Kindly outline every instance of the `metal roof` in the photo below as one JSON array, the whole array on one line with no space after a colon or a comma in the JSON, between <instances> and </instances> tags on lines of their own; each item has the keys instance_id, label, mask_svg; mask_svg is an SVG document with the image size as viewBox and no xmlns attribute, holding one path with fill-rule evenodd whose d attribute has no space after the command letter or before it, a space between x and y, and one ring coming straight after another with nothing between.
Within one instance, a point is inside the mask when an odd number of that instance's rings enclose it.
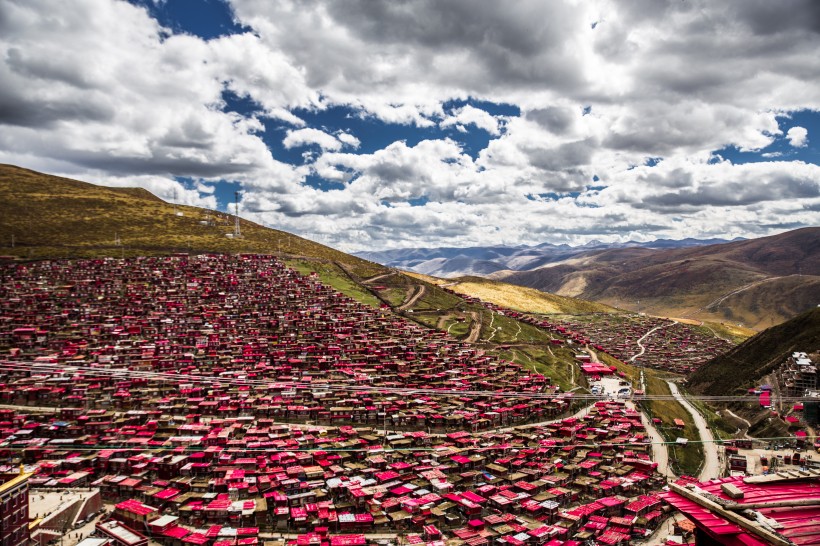
<instances>
[{"instance_id":1,"label":"metal roof","mask_svg":"<svg viewBox=\"0 0 820 546\"><path fill-rule=\"evenodd\" d=\"M820 503L820 478L812 476L804 479L785 478L778 480L777 476L771 476L770 481L763 481L752 478L736 477L725 478L696 484L700 489L727 501L748 504L754 503L767 504L785 503L786 506L761 506L754 509L764 516L776 521L781 526L775 531L785 538L798 545L820 544L820 504L813 506L788 506L790 502L817 499ZM703 531L722 544L729 546L739 545L754 546L763 546L768 543L748 531L675 492L671 491L660 495L670 504L685 514ZM744 493L743 498L734 500L722 491L722 484L732 484Z\"/></svg>"}]
</instances>

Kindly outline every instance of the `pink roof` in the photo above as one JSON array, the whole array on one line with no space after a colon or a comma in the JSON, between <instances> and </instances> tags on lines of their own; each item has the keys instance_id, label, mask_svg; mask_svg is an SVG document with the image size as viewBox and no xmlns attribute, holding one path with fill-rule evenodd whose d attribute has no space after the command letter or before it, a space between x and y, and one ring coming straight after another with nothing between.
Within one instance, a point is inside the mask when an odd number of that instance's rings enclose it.
<instances>
[{"instance_id":1,"label":"pink roof","mask_svg":"<svg viewBox=\"0 0 820 546\"><path fill-rule=\"evenodd\" d=\"M364 535L358 534L356 535L336 535L330 537L330 542L331 546L362 546L366 544L366 540Z\"/></svg>"},{"instance_id":2,"label":"pink roof","mask_svg":"<svg viewBox=\"0 0 820 546\"><path fill-rule=\"evenodd\" d=\"M200 533L193 533L184 538L183 542L188 543L200 545L206 544L210 539L207 535Z\"/></svg>"},{"instance_id":3,"label":"pink roof","mask_svg":"<svg viewBox=\"0 0 820 546\"><path fill-rule=\"evenodd\" d=\"M754 484L745 483L743 477L732 477L697 484L701 489L725 499L730 500L721 490L721 484L728 483L734 485L744 492L743 503L768 503L783 501L810 499L820 499L820 490L816 480L775 482ZM767 543L706 509L674 492L670 491L660 494L664 499L689 517L697 526L719 542L728 546L761 546ZM820 543L820 526L815 523L820 520L820 505L814 506L767 508L757 508L760 513L778 522L783 526L778 532L795 543L801 545L816 544Z\"/></svg>"},{"instance_id":4,"label":"pink roof","mask_svg":"<svg viewBox=\"0 0 820 546\"><path fill-rule=\"evenodd\" d=\"M180 539L184 537L189 534L188 530L184 528L179 526L175 526L168 529L163 532L163 535L169 537L173 538Z\"/></svg>"},{"instance_id":5,"label":"pink roof","mask_svg":"<svg viewBox=\"0 0 820 546\"><path fill-rule=\"evenodd\" d=\"M116 508L124 511L143 516L157 511L156 509L133 499L129 499L116 505Z\"/></svg>"},{"instance_id":6,"label":"pink roof","mask_svg":"<svg viewBox=\"0 0 820 546\"><path fill-rule=\"evenodd\" d=\"M181 491L174 488L169 488L164 490L157 493L154 497L161 500L167 500L172 498L178 495Z\"/></svg>"}]
</instances>

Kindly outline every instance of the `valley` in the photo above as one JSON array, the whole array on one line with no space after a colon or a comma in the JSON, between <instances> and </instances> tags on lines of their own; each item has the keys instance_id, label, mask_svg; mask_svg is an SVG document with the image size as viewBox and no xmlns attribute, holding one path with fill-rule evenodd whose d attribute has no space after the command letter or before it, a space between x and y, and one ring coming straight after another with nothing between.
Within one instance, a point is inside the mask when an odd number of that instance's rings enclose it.
<instances>
[{"instance_id":1,"label":"valley","mask_svg":"<svg viewBox=\"0 0 820 546\"><path fill-rule=\"evenodd\" d=\"M59 179L69 200L94 201L121 244L94 240L87 226L73 228L71 212L35 212L41 222L5 252L0 271L0 412L8 426L0 431L0 459L7 471L22 466L31 487L44 494L91 488L119 525L163 545L242 528L246 542L429 543L487 544L514 538L569 542L600 538L635 545L664 528L663 488L675 480L719 478L729 472L723 442L745 437L751 428L734 430L735 412L751 417L756 401L739 395L741 388L714 385L739 378L720 366L721 358L746 359L746 343L757 351L774 343L759 335L736 347L753 332L731 324L703 320L702 314L790 278L778 275L748 282L706 302L701 310L664 318L479 277L444 279L385 267L247 222L241 238L225 238L223 226L209 224L206 211L168 205L138 192L111 190ZM4 201L11 212L25 183L37 193L45 180L32 173L11 169L15 190ZM815 327L785 326L796 341L778 348L778 355L816 340L797 334ZM144 224L116 220L125 214L145 217ZM177 232L185 229L189 248L177 246ZM720 407L725 421L697 397Z\"/></svg>"}]
</instances>

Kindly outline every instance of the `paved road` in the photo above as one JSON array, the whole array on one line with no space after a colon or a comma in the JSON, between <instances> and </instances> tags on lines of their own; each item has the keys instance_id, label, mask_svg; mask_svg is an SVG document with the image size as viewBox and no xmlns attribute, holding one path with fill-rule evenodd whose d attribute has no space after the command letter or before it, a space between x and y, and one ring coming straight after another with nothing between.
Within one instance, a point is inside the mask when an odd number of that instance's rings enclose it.
<instances>
[{"instance_id":1,"label":"paved road","mask_svg":"<svg viewBox=\"0 0 820 546\"><path fill-rule=\"evenodd\" d=\"M638 339L636 343L641 349L640 353L635 355L630 358L630 362L634 362L636 358L641 356L647 351L642 343L642 342L653 333L658 330L669 325L663 324L665 325L660 325L655 327L650 330L639 339Z\"/></svg>"},{"instance_id":2,"label":"paved road","mask_svg":"<svg viewBox=\"0 0 820 546\"><path fill-rule=\"evenodd\" d=\"M703 444L704 457L705 461L699 476L699 480L707 480L720 477L722 473L722 467L719 456L718 448L708 424L697 409L688 402L680 393L676 384L667 380L671 392L676 399L692 416Z\"/></svg>"},{"instance_id":3,"label":"paved road","mask_svg":"<svg viewBox=\"0 0 820 546\"><path fill-rule=\"evenodd\" d=\"M658 463L658 472L672 479L676 478L669 465L668 447L664 439L657 430L655 426L643 411L640 411L641 419L647 431L651 438L652 444L652 460ZM637 409L632 401L626 403L632 409Z\"/></svg>"}]
</instances>

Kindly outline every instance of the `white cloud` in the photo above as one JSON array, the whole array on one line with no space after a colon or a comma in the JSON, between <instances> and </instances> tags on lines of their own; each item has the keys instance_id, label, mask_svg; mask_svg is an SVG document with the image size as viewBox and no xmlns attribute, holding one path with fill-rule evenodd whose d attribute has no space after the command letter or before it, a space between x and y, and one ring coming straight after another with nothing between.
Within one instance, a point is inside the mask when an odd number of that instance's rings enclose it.
<instances>
[{"instance_id":1,"label":"white cloud","mask_svg":"<svg viewBox=\"0 0 820 546\"><path fill-rule=\"evenodd\" d=\"M808 132L806 128L798 126L796 126L789 129L786 136L791 146L796 147L803 147L807 146L808 140L807 136Z\"/></svg>"},{"instance_id":2,"label":"white cloud","mask_svg":"<svg viewBox=\"0 0 820 546\"><path fill-rule=\"evenodd\" d=\"M315 94L305 87L298 71L284 61L282 55L261 47L259 40L251 34L225 37L207 42L191 35L171 35L150 18L145 10L127 3L102 0L80 0L70 5L37 0L21 2L9 0L0 6L0 78L4 82L0 94L0 148L7 157L30 156L28 167L37 168L56 163L70 165L68 172L97 171L117 176L126 174L175 175L209 178L231 177L240 180L263 170L269 178L292 177L291 168L275 161L257 133L264 129L257 119L221 110L223 91L230 90L241 96L250 95L267 110L312 104Z\"/></svg>"},{"instance_id":3,"label":"white cloud","mask_svg":"<svg viewBox=\"0 0 820 546\"><path fill-rule=\"evenodd\" d=\"M361 142L358 138L351 134L339 131L336 135L336 138L346 145L354 149L356 149L360 146Z\"/></svg>"},{"instance_id":4,"label":"white cloud","mask_svg":"<svg viewBox=\"0 0 820 546\"><path fill-rule=\"evenodd\" d=\"M469 105L465 105L464 107L458 108L454 111L452 115L447 116L440 124L441 127L450 127L455 126L461 129L466 128L466 126L473 125L478 128L484 130L492 135L498 136L500 134L499 121L487 112Z\"/></svg>"},{"instance_id":5,"label":"white cloud","mask_svg":"<svg viewBox=\"0 0 820 546\"><path fill-rule=\"evenodd\" d=\"M790 0L779 8L764 0L662 2L647 0L625 3L612 0L498 3L368 0L314 1L231 0L237 20L251 31L209 40L165 30L140 7L114 0L79 0L69 3L40 0L3 0L0 11L0 161L93 181L142 185L169 199L175 190L185 202L214 206L213 182L233 179L243 186L243 210L265 222L345 249L490 243L582 242L590 238L762 235L786 223L820 224L817 165L776 160L742 166L714 160L713 152L729 146L755 153L782 137L777 118L798 110L819 111L820 36L812 26L813 0ZM440 127L479 128L493 136L488 146L471 157L454 141L434 136ZM308 127L329 106L344 108L373 126L373 135L339 125ZM279 162L263 141L281 135L286 148L306 146L304 166ZM419 137L372 147L381 122L404 124ZM472 105L449 109L470 99L516 105L523 115L502 118ZM251 115L226 111L226 92L257 106ZM807 146L807 129L793 126L785 136L793 147ZM311 173L339 183L322 192L303 183ZM173 177L187 176L199 181L196 189L184 188ZM655 167L645 166L649 158L663 158ZM410 206L425 197L425 206Z\"/></svg>"},{"instance_id":6,"label":"white cloud","mask_svg":"<svg viewBox=\"0 0 820 546\"><path fill-rule=\"evenodd\" d=\"M311 128L304 128L302 129L288 131L286 136L283 141L283 145L288 149L313 144L317 145L324 150L336 151L342 148L342 142L334 136L317 129Z\"/></svg>"}]
</instances>

